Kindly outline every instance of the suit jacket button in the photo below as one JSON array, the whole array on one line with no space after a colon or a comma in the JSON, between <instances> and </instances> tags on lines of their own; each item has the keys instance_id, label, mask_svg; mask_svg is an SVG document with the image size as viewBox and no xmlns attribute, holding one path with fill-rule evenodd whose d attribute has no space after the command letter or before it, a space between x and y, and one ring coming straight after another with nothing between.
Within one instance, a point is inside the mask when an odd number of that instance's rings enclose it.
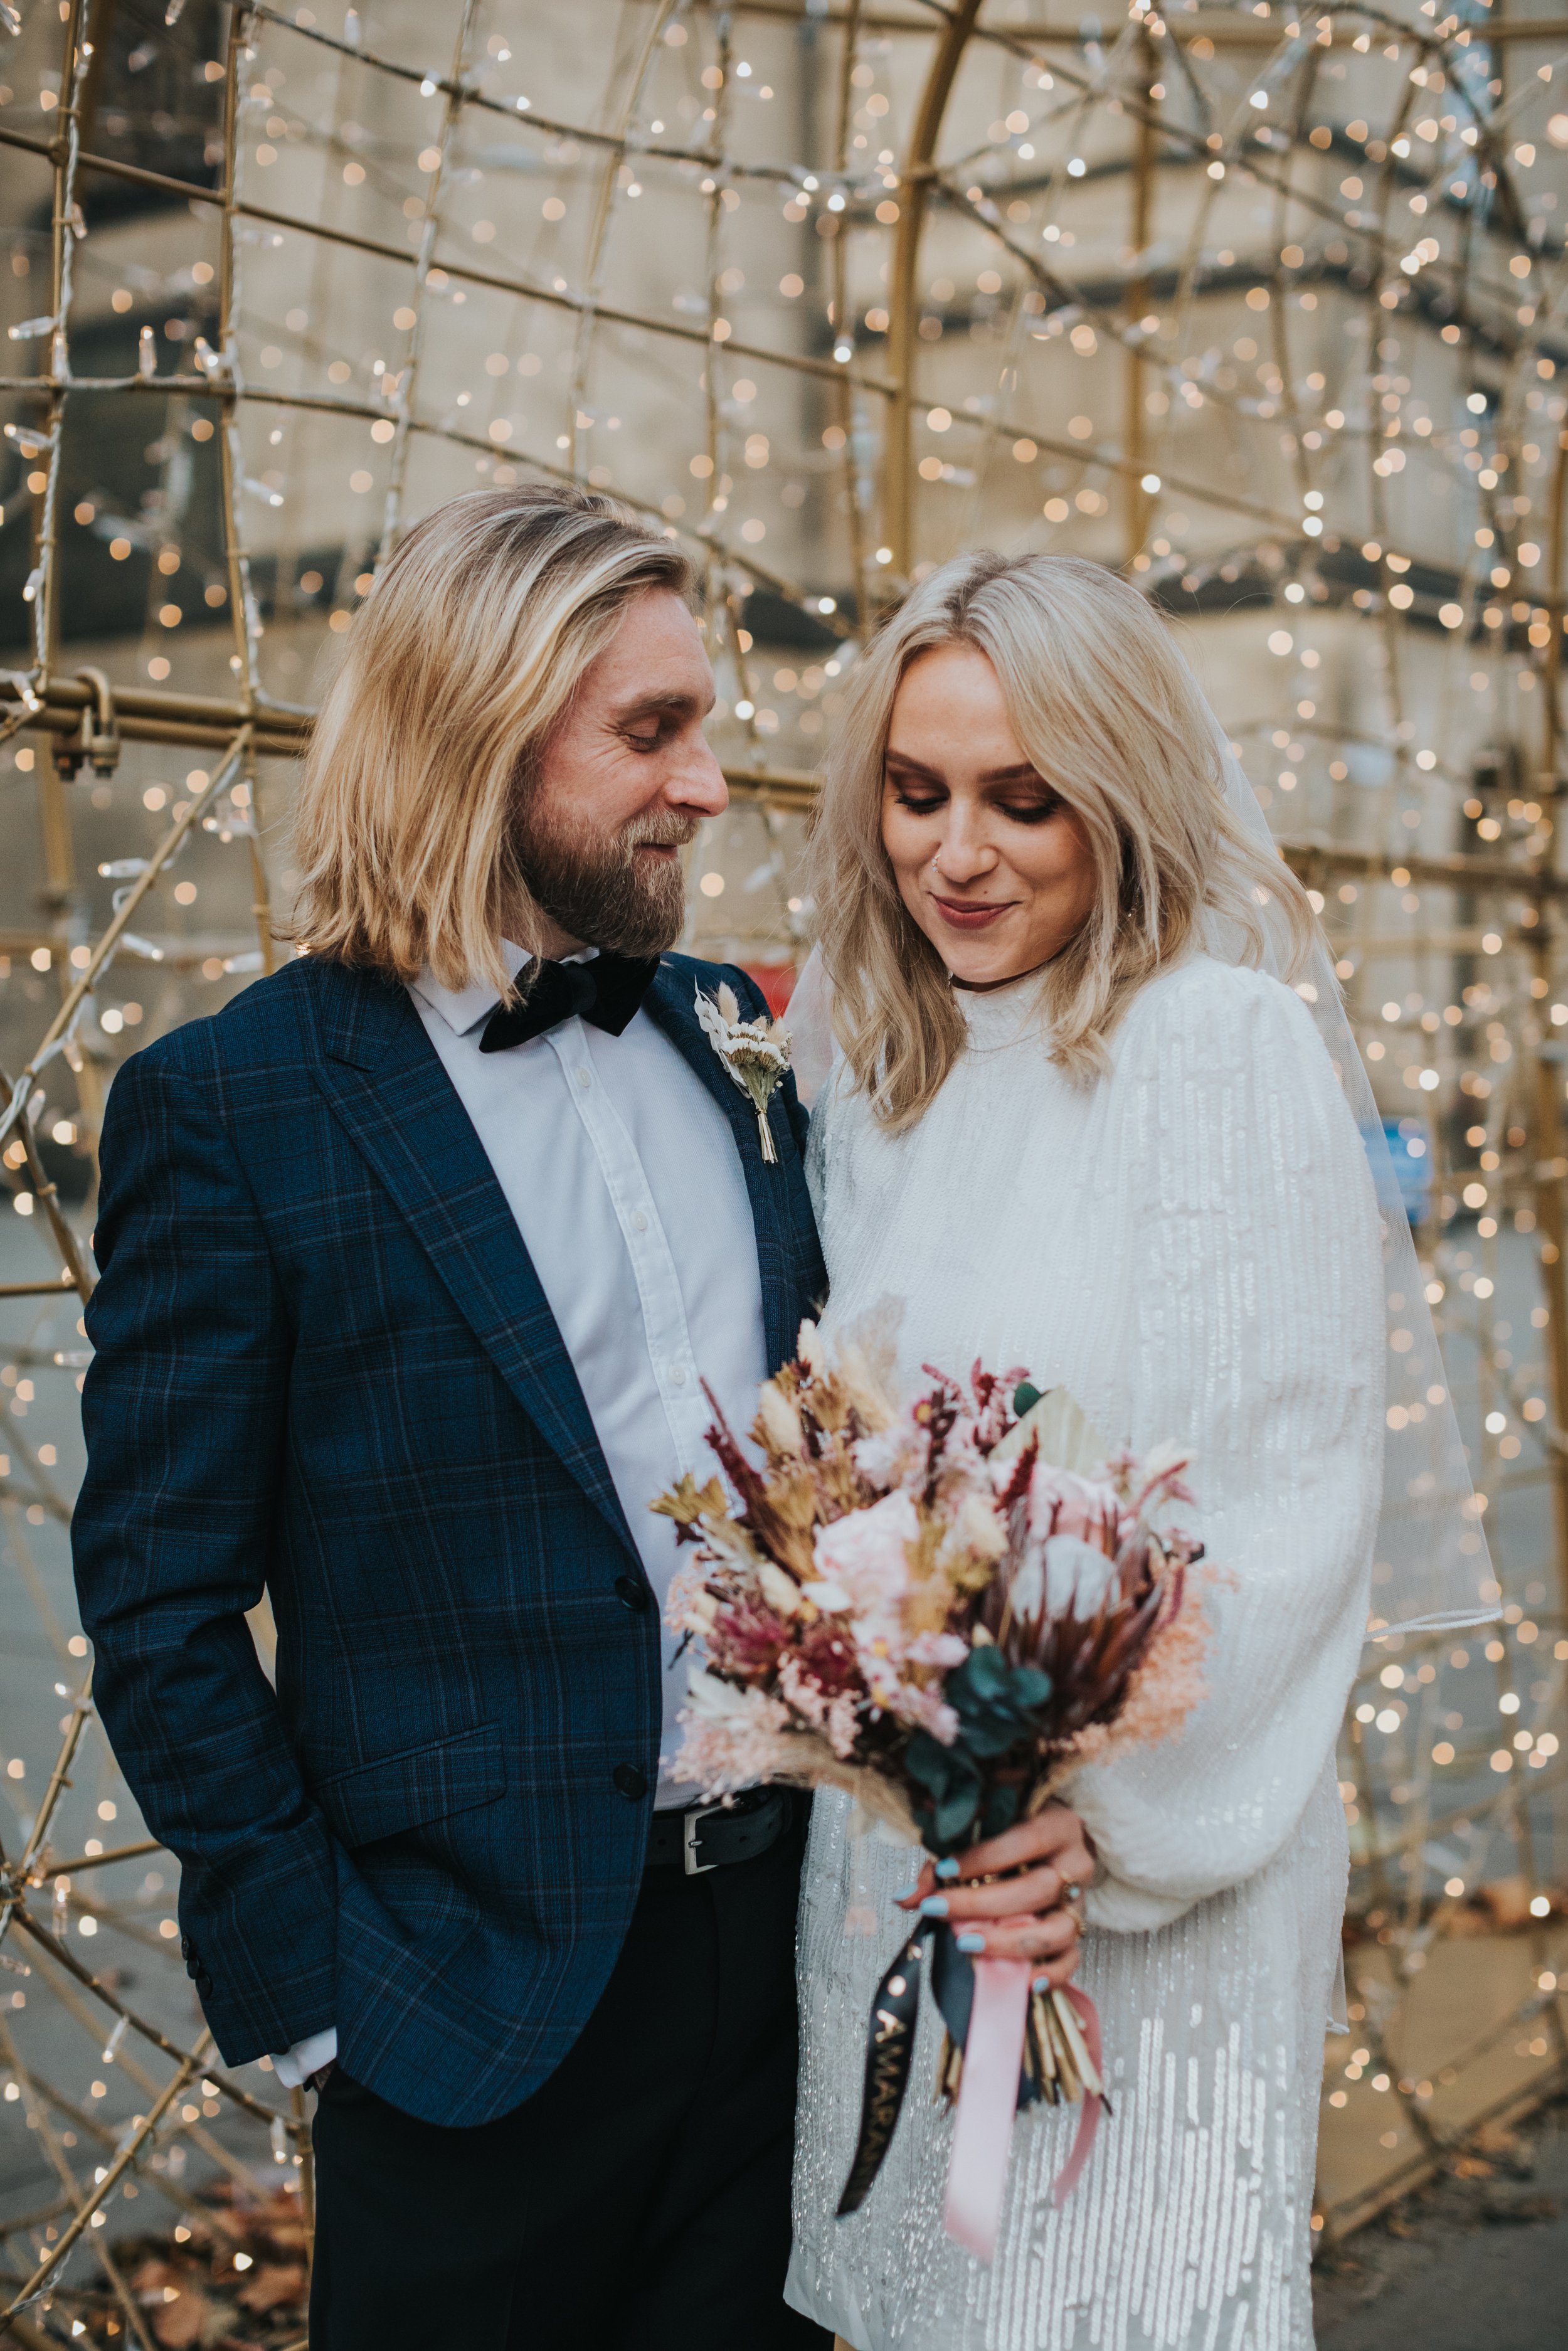
<instances>
[{"instance_id":1,"label":"suit jacket button","mask_svg":"<svg viewBox=\"0 0 1568 2351\"><path fill-rule=\"evenodd\" d=\"M616 1766L612 1775L613 1782L618 1791L630 1800L638 1801L647 1793L648 1782L645 1773L637 1766L624 1762Z\"/></svg>"},{"instance_id":2,"label":"suit jacket button","mask_svg":"<svg viewBox=\"0 0 1568 2351\"><path fill-rule=\"evenodd\" d=\"M647 1607L650 1596L647 1587L637 1578L630 1574L623 1574L616 1580L614 1588L617 1597L627 1609L634 1613L641 1613Z\"/></svg>"},{"instance_id":3,"label":"suit jacket button","mask_svg":"<svg viewBox=\"0 0 1568 2351\"><path fill-rule=\"evenodd\" d=\"M192 1958L192 1948L188 1936L182 1935L180 1941L180 1950L182 1959L188 1960Z\"/></svg>"}]
</instances>

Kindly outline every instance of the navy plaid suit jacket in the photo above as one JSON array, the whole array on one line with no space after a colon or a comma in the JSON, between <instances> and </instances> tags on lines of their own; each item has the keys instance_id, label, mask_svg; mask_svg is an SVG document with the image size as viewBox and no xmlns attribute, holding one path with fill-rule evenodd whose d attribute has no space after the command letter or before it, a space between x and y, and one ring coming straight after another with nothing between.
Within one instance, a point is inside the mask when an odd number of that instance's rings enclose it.
<instances>
[{"instance_id":1,"label":"navy plaid suit jacket","mask_svg":"<svg viewBox=\"0 0 1568 2351\"><path fill-rule=\"evenodd\" d=\"M89 1464L73 1525L82 1623L96 1646L96 1702L151 1830L180 1857L183 1948L221 2053L235 2064L336 2023L346 2069L404 2111L451 2126L483 2123L526 2099L570 2050L609 1979L636 1899L658 1763L660 1642L656 1611L618 1596L643 1571L565 1346L500 1187L404 988L368 974L303 958L125 1063L107 1110L85 1408ZM779 1165L762 1164L755 1113L702 1037L692 998L725 977L753 1014L762 999L745 974L667 956L646 1005L731 1118L753 1208L770 1363L783 1362L826 1284L800 1156L806 1120L789 1079L769 1111ZM267 1587L278 1627L276 1695L262 1672L244 1618Z\"/></svg>"}]
</instances>

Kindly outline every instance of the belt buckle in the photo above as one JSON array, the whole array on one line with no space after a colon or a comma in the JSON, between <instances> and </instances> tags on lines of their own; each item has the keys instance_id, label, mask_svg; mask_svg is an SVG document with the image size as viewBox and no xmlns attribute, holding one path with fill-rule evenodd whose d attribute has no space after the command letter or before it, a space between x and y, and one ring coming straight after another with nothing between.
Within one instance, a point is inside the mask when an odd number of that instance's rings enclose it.
<instances>
[{"instance_id":1,"label":"belt buckle","mask_svg":"<svg viewBox=\"0 0 1568 2351\"><path fill-rule=\"evenodd\" d=\"M697 1833L705 1820L727 1809L720 1801L691 1811L683 1815L683 1834L682 1843L684 1873L687 1877L709 1873L721 1865L716 1863L704 1864L698 1859Z\"/></svg>"}]
</instances>

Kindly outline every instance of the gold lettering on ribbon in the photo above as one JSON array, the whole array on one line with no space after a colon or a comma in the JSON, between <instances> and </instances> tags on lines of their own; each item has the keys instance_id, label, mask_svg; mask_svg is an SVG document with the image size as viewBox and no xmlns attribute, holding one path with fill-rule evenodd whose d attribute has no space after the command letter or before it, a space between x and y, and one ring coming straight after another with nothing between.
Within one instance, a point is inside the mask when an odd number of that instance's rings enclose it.
<instances>
[{"instance_id":1,"label":"gold lettering on ribbon","mask_svg":"<svg viewBox=\"0 0 1568 2351\"><path fill-rule=\"evenodd\" d=\"M918 2009L921 1965L925 1938L918 1934L910 1939L879 1986L873 2004L860 2130L851 2170L837 2210L841 2217L857 2210L873 2184L896 2128L907 2085Z\"/></svg>"},{"instance_id":2,"label":"gold lettering on ribbon","mask_svg":"<svg viewBox=\"0 0 1568 2351\"><path fill-rule=\"evenodd\" d=\"M877 2031L873 2033L863 2105L860 2142L840 2207L841 2214L856 2210L875 2178L889 2146L900 2115L907 2077L907 2053L911 2036L911 2025L888 2010L876 2011Z\"/></svg>"}]
</instances>

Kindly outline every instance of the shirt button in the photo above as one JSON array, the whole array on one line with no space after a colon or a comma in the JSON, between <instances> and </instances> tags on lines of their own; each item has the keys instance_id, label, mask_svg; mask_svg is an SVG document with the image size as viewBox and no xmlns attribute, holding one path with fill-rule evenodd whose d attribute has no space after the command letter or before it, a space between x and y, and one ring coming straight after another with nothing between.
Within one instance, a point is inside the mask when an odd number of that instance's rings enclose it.
<instances>
[{"instance_id":1,"label":"shirt button","mask_svg":"<svg viewBox=\"0 0 1568 2351\"><path fill-rule=\"evenodd\" d=\"M624 1762L616 1766L612 1775L613 1783L619 1792L630 1800L638 1801L646 1794L648 1786L646 1776L641 1769L633 1764Z\"/></svg>"},{"instance_id":2,"label":"shirt button","mask_svg":"<svg viewBox=\"0 0 1568 2351\"><path fill-rule=\"evenodd\" d=\"M631 1219L632 1229L640 1233L648 1229L649 1218L643 1211L637 1210L632 1213Z\"/></svg>"},{"instance_id":3,"label":"shirt button","mask_svg":"<svg viewBox=\"0 0 1568 2351\"><path fill-rule=\"evenodd\" d=\"M573 1073L580 1089L586 1090L591 1087L592 1080L591 1071L586 1067L579 1066Z\"/></svg>"},{"instance_id":4,"label":"shirt button","mask_svg":"<svg viewBox=\"0 0 1568 2351\"><path fill-rule=\"evenodd\" d=\"M614 1587L617 1597L626 1608L635 1613L641 1613L647 1607L650 1596L645 1585L632 1574L623 1574L616 1580Z\"/></svg>"},{"instance_id":5,"label":"shirt button","mask_svg":"<svg viewBox=\"0 0 1568 2351\"><path fill-rule=\"evenodd\" d=\"M685 1384L685 1372L679 1364L670 1366L668 1376L671 1386L678 1388Z\"/></svg>"}]
</instances>

